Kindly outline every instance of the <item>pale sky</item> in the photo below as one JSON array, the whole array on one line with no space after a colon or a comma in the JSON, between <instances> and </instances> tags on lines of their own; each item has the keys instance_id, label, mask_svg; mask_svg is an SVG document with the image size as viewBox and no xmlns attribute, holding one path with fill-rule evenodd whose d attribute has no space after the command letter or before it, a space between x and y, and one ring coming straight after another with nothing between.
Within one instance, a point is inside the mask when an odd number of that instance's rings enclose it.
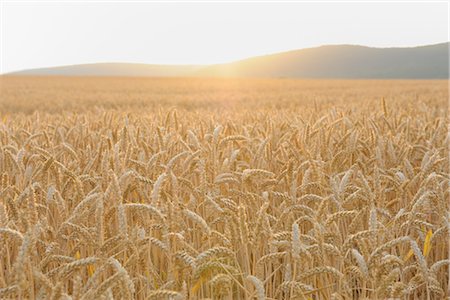
<instances>
[{"instance_id":1,"label":"pale sky","mask_svg":"<svg viewBox=\"0 0 450 300\"><path fill-rule=\"evenodd\" d=\"M1 73L25 69L85 63L108 62L130 62L160 64L206 64L226 62L253 56L329 44L354 44L378 47L413 46L445 42L449 40L448 25L449 4L445 2L401 2L355 3L344 2L252 3L187 3L135 2L131 3L74 1L62 3L37 1L24 2L1 0Z\"/></svg>"}]
</instances>

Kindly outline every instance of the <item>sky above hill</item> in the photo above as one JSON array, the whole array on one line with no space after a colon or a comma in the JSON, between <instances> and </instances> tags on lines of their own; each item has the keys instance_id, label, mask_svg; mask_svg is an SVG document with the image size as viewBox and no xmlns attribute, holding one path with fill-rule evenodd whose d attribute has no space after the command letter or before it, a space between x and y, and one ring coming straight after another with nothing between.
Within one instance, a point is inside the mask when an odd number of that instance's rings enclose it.
<instances>
[{"instance_id":1,"label":"sky above hill","mask_svg":"<svg viewBox=\"0 0 450 300\"><path fill-rule=\"evenodd\" d=\"M329 44L356 44L377 47L399 47L432 44L448 41L449 4L445 2L384 2L374 3L338 2L258 3L252 2L210 3L200 2L178 3L148 2L136 1L129 3L113 1L103 2L72 1L59 3L52 1L13 1L1 0L1 44L0 73L33 68L86 63L109 62L133 62L157 64L207 64L227 62L252 56Z\"/></svg>"}]
</instances>

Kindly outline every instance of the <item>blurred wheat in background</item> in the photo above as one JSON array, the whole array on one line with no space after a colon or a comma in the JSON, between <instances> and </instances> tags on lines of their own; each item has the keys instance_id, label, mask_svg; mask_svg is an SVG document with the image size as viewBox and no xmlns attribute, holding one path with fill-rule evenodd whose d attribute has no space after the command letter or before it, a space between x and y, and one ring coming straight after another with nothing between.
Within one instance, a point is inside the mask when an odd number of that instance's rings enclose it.
<instances>
[{"instance_id":1,"label":"blurred wheat in background","mask_svg":"<svg viewBox=\"0 0 450 300\"><path fill-rule=\"evenodd\" d=\"M448 81L355 81L196 79L33 78L3 77L0 107L0 299L387 299L443 299L449 297L449 175L447 115Z\"/></svg>"}]
</instances>

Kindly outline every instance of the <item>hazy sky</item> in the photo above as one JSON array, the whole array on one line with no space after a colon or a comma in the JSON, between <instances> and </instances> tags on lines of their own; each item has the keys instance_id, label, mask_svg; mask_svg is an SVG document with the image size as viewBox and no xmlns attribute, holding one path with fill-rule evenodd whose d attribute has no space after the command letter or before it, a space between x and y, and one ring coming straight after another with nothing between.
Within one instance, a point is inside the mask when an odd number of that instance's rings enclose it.
<instances>
[{"instance_id":1,"label":"hazy sky","mask_svg":"<svg viewBox=\"0 0 450 300\"><path fill-rule=\"evenodd\" d=\"M448 41L448 24L449 4L445 2L349 3L338 2L318 3L309 2L289 3L161 3L75 2L58 3L54 2L22 2L1 0L1 72L41 67L96 62L136 62L162 64L204 64L225 62L257 55L327 44L356 44L380 47L424 45Z\"/></svg>"}]
</instances>

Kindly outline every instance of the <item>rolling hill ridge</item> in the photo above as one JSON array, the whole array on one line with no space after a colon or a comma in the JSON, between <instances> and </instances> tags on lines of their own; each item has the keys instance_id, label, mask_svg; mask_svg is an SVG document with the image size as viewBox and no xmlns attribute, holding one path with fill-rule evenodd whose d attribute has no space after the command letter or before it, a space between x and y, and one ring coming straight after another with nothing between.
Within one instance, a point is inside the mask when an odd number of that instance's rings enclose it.
<instances>
[{"instance_id":1,"label":"rolling hill ridge","mask_svg":"<svg viewBox=\"0 0 450 300\"><path fill-rule=\"evenodd\" d=\"M249 58L229 63L212 65L163 65L120 63L108 63L86 64L27 70L11 73L7 75L27 75L46 76L50 75L63 76L126 76L167 77L250 77L273 78L314 78L359 79L444 79L449 78L449 42L439 44L405 48L373 48L364 46L346 45L330 45L285 52Z\"/></svg>"}]
</instances>

